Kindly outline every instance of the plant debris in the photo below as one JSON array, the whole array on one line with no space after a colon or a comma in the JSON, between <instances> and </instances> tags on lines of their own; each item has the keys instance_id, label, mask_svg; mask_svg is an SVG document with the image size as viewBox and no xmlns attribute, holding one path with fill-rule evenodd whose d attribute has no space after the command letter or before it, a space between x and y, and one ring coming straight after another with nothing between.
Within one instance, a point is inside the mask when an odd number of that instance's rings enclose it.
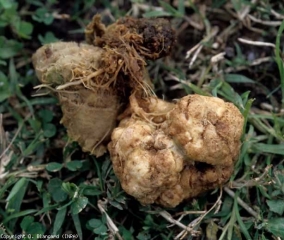
<instances>
[{"instance_id":1,"label":"plant debris","mask_svg":"<svg viewBox=\"0 0 284 240\"><path fill-rule=\"evenodd\" d=\"M137 51L137 53L147 59L154 60L166 56L170 53L175 42L175 37L174 32L169 23L169 21L163 18L154 18L154 19L126 17L121 18L113 24L106 27L100 22L100 15L95 15L91 23L87 27L85 31L87 43L97 46L116 49L121 54L126 51Z\"/></svg>"}]
</instances>

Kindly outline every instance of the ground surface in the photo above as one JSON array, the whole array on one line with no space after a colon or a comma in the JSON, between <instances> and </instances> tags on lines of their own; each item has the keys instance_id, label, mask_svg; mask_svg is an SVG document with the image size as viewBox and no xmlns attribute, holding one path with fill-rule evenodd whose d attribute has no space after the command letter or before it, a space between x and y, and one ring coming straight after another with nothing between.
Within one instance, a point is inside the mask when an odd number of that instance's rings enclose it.
<instances>
[{"instance_id":1,"label":"ground surface","mask_svg":"<svg viewBox=\"0 0 284 240\"><path fill-rule=\"evenodd\" d=\"M284 101L283 34L284 4L279 1L245 1L241 0L221 1L154 1L150 4L145 1L99 1L89 0L63 1L47 0L44 4L37 0L24 0L20 1L0 0L0 122L3 127L0 131L0 225L0 238L14 234L26 234L26 239L32 239L27 234L68 234L71 239L211 239L284 239L284 169L283 165ZM168 100L178 98L190 93L218 96L235 104L243 114L247 122L242 139L242 149L232 177L227 185L184 203L173 209L164 209L157 206L142 206L134 199L123 192L113 172L108 154L98 159L82 152L77 144L69 141L63 126L59 124L61 111L56 99L50 95L38 96L33 87L39 84L31 64L31 55L43 44L55 41L84 41L84 29L95 13L100 13L104 23L108 24L125 15L151 17L163 16L169 19L176 32L177 42L174 50L170 56L148 64L150 75L154 82L157 95Z\"/></svg>"}]
</instances>

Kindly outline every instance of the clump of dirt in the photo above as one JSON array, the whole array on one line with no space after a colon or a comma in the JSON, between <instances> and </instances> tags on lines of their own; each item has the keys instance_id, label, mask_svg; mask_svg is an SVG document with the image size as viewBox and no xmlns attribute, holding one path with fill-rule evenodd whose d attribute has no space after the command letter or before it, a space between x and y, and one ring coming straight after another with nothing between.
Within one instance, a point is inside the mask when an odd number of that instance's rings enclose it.
<instances>
[{"instance_id":1,"label":"clump of dirt","mask_svg":"<svg viewBox=\"0 0 284 240\"><path fill-rule=\"evenodd\" d=\"M169 54L175 42L175 37L174 32L170 25L169 21L162 19L146 19L144 18L138 19L130 17L125 17L112 24L107 27L101 23L99 15L95 15L93 19L86 28L85 33L87 43L103 48L106 51L102 54L101 61L101 65L107 73L112 75L111 81L107 80L109 82L116 80L119 73L122 73L125 81L129 84L132 89L143 88L146 93L150 91L151 93L152 84L148 81L149 86L145 85L144 76L148 74L145 69L147 59L157 59L165 56ZM122 89L125 88L125 83L122 83Z\"/></svg>"},{"instance_id":2,"label":"clump of dirt","mask_svg":"<svg viewBox=\"0 0 284 240\"><path fill-rule=\"evenodd\" d=\"M137 19L130 17L125 17L120 19L115 23L106 27L100 21L100 16L96 15L86 29L85 33L87 42L96 46L114 48L119 52L136 50L138 54L146 59L154 60L166 56L170 53L173 46L176 40L174 32L168 20L161 18L148 19L144 18Z\"/></svg>"}]
</instances>

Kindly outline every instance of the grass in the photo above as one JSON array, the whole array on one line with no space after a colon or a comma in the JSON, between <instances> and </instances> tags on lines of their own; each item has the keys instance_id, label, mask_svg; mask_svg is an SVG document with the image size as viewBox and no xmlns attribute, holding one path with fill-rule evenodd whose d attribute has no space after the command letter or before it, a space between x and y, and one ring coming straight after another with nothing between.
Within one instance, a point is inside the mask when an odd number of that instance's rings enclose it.
<instances>
[{"instance_id":1,"label":"grass","mask_svg":"<svg viewBox=\"0 0 284 240\"><path fill-rule=\"evenodd\" d=\"M283 32L284 28L284 4L279 1L272 2L261 0L257 2L237 0L225 1L214 1L209 5L195 1L174 0L172 5L162 0L153 6L145 1L90 1L76 0L71 5L62 1L48 0L44 4L38 0L26 0L20 1L0 0L0 128L0 237L25 234L25 239L40 239L39 234L51 235L62 234L72 239L211 239L284 239L284 168L283 164L284 146L284 108ZM193 93L217 96L234 103L244 115L246 122L242 139L242 148L232 177L225 186L183 203L174 209L164 209L157 206L141 206L136 200L125 194L113 172L109 156L105 155L99 159L82 152L77 144L70 141L63 126L59 124L61 112L56 99L50 96L37 96L33 87L39 84L31 64L31 54L43 44L60 40L84 41L83 29L97 11L101 13L105 22L111 22L125 14L145 17L164 16L170 19L178 38L177 46L170 57L149 64L149 72L154 82L157 94L169 100Z\"/></svg>"}]
</instances>

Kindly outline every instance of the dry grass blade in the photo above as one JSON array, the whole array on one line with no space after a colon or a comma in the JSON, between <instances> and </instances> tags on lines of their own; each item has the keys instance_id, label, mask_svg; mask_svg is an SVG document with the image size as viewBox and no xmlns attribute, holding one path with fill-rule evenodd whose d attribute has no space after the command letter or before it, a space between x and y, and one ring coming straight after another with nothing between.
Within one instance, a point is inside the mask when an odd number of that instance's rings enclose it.
<instances>
[{"instance_id":1,"label":"dry grass blade","mask_svg":"<svg viewBox=\"0 0 284 240\"><path fill-rule=\"evenodd\" d=\"M4 149L6 149L7 141L5 132L3 126L3 114L0 114L0 153L2 157L2 153L4 152Z\"/></svg>"},{"instance_id":2,"label":"dry grass blade","mask_svg":"<svg viewBox=\"0 0 284 240\"><path fill-rule=\"evenodd\" d=\"M274 10L272 8L270 11L276 18L284 20L284 15L280 14Z\"/></svg>"},{"instance_id":3,"label":"dry grass blade","mask_svg":"<svg viewBox=\"0 0 284 240\"><path fill-rule=\"evenodd\" d=\"M196 236L200 234L200 232L199 231L195 231L194 229L183 224L179 221L174 219L169 213L165 211L161 211L160 213L159 211L159 215L160 215L164 218L169 222L172 224L176 225L183 229L188 233L189 233L193 236Z\"/></svg>"},{"instance_id":4,"label":"dry grass blade","mask_svg":"<svg viewBox=\"0 0 284 240\"><path fill-rule=\"evenodd\" d=\"M259 58L253 61L248 65L250 66L245 66L233 67L229 67L224 70L225 73L228 73L236 71L241 71L247 69L252 66L255 66L265 63L272 61L272 57L262 57L264 58Z\"/></svg>"},{"instance_id":5,"label":"dry grass blade","mask_svg":"<svg viewBox=\"0 0 284 240\"><path fill-rule=\"evenodd\" d=\"M106 216L107 224L110 231L113 235L114 236L116 236L119 240L123 240L123 239L119 233L119 230L115 224L112 220L107 213L105 209L106 203L107 205L107 200L104 201L100 200L99 200L97 204L98 207L101 213L102 214Z\"/></svg>"},{"instance_id":6,"label":"dry grass blade","mask_svg":"<svg viewBox=\"0 0 284 240\"><path fill-rule=\"evenodd\" d=\"M213 28L209 35L208 35L202 39L199 43L189 50L187 51L186 56L185 58L188 59L193 53L193 55L189 64L189 69L191 68L197 58L203 47L203 43L204 43L215 37L219 31L218 27L214 27L216 28Z\"/></svg>"},{"instance_id":7,"label":"dry grass blade","mask_svg":"<svg viewBox=\"0 0 284 240\"><path fill-rule=\"evenodd\" d=\"M250 15L248 15L249 19L250 19L255 22L261 24L268 26L271 26L276 27L281 25L282 21L267 21L255 18L254 16Z\"/></svg>"},{"instance_id":8,"label":"dry grass blade","mask_svg":"<svg viewBox=\"0 0 284 240\"><path fill-rule=\"evenodd\" d=\"M251 9L251 5L252 6L258 1L256 0L252 0L249 5L245 6L241 11L237 12L238 16L241 21L243 21L245 18L249 13Z\"/></svg>"},{"instance_id":9,"label":"dry grass blade","mask_svg":"<svg viewBox=\"0 0 284 240\"><path fill-rule=\"evenodd\" d=\"M9 144L4 150L1 154L0 157L1 160L2 158L10 149L13 143L20 132L23 126L25 121L30 118L30 116L32 115L28 114L18 128L14 136ZM3 128L2 124L1 127Z\"/></svg>"},{"instance_id":10,"label":"dry grass blade","mask_svg":"<svg viewBox=\"0 0 284 240\"><path fill-rule=\"evenodd\" d=\"M8 153L7 144L7 137L3 127L3 116L4 115L0 114L0 155L1 153L0 160L0 179L4 178L7 174L7 171L5 174L5 165L6 167L10 160L10 154L6 154Z\"/></svg>"},{"instance_id":11,"label":"dry grass blade","mask_svg":"<svg viewBox=\"0 0 284 240\"><path fill-rule=\"evenodd\" d=\"M262 46L275 48L275 44L271 43L256 41L249 40L241 38L238 38L238 42L239 41L246 44L257 46Z\"/></svg>"},{"instance_id":12,"label":"dry grass blade","mask_svg":"<svg viewBox=\"0 0 284 240\"><path fill-rule=\"evenodd\" d=\"M210 209L200 216L191 222L187 227L194 229L195 228L199 225L206 215L214 209L216 214L219 210L222 202L221 200L223 195L223 190L224 189L220 188L220 193L218 198L214 204ZM184 239L187 235L188 234L184 231L181 231L175 238L176 240L180 239Z\"/></svg>"}]
</instances>

